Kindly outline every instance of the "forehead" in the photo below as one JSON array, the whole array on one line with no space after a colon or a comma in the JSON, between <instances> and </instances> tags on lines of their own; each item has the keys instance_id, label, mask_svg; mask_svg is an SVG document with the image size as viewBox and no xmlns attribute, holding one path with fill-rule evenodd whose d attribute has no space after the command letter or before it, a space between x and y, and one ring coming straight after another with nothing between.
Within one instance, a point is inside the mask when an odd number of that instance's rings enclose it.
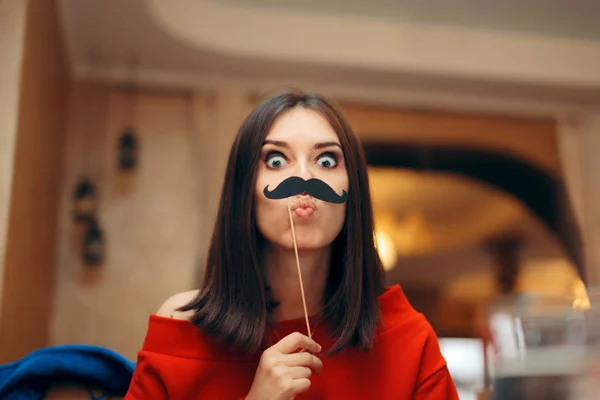
<instances>
[{"instance_id":1,"label":"forehead","mask_svg":"<svg viewBox=\"0 0 600 400\"><path fill-rule=\"evenodd\" d=\"M280 116L274 123L266 138L270 140L279 140L288 142L291 145L300 141L309 143L326 142L334 142L339 143L338 137L335 131L327 120L320 114L316 111L303 108L295 108L287 111Z\"/></svg>"}]
</instances>

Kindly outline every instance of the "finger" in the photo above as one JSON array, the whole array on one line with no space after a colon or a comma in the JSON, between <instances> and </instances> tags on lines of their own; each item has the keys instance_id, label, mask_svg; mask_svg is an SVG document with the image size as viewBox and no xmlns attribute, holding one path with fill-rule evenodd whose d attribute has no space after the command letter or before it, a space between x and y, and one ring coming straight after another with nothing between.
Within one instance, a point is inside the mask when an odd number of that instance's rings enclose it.
<instances>
[{"instance_id":1,"label":"finger","mask_svg":"<svg viewBox=\"0 0 600 400\"><path fill-rule=\"evenodd\" d=\"M298 349L304 349L310 352L315 353L319 353L322 347L309 337L298 332L295 332L289 335L288 335L275 344L272 348L279 352L286 354L292 353Z\"/></svg>"},{"instance_id":2,"label":"finger","mask_svg":"<svg viewBox=\"0 0 600 400\"><path fill-rule=\"evenodd\" d=\"M312 374L312 370L310 368L302 366L296 366L294 367L290 367L288 371L289 371L289 376L293 379L301 379L305 378L308 379L310 378Z\"/></svg>"},{"instance_id":3,"label":"finger","mask_svg":"<svg viewBox=\"0 0 600 400\"><path fill-rule=\"evenodd\" d=\"M319 374L323 367L322 361L317 357L309 353L303 352L305 353L296 353L285 355L283 359L284 364L291 367L296 366L308 367L316 373Z\"/></svg>"},{"instance_id":4,"label":"finger","mask_svg":"<svg viewBox=\"0 0 600 400\"><path fill-rule=\"evenodd\" d=\"M298 379L294 379L290 385L291 390L294 395L297 395L305 392L310 388L311 384L311 383L310 379L306 378L302 378Z\"/></svg>"}]
</instances>

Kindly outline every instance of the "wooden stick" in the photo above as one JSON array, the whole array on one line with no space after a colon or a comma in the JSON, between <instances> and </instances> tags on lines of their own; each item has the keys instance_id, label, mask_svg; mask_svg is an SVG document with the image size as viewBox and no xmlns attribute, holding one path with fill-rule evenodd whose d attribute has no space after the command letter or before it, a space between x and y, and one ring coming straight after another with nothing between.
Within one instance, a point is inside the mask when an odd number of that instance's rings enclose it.
<instances>
[{"instance_id":1,"label":"wooden stick","mask_svg":"<svg viewBox=\"0 0 600 400\"><path fill-rule=\"evenodd\" d=\"M307 309L303 284L300 265L299 260L298 250L295 232L290 202L288 200L288 211L289 215L293 241L297 266L298 275L299 279L302 298L306 323L307 327L308 336L312 339L312 334L311 332Z\"/></svg>"}]
</instances>

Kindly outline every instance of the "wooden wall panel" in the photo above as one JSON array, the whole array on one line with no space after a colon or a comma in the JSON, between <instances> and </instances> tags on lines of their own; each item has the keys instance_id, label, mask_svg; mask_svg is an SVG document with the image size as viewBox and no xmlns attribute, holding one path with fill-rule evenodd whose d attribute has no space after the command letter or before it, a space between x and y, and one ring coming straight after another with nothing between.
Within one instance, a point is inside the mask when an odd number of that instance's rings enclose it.
<instances>
[{"instance_id":1,"label":"wooden wall panel","mask_svg":"<svg viewBox=\"0 0 600 400\"><path fill-rule=\"evenodd\" d=\"M0 363L22 357L27 353L48 343L48 329L53 295L55 242L66 107L66 99L69 81L58 23L56 1L29 0L27 10L24 55L21 79L17 137L14 155L14 164L2 296L2 308L0 324Z\"/></svg>"},{"instance_id":2,"label":"wooden wall panel","mask_svg":"<svg viewBox=\"0 0 600 400\"><path fill-rule=\"evenodd\" d=\"M10 202L14 162L14 151L17 133L19 98L25 28L27 2L22 0L1 0L0 5L0 60L3 60L0 64L0 305L2 301L3 277Z\"/></svg>"},{"instance_id":3,"label":"wooden wall panel","mask_svg":"<svg viewBox=\"0 0 600 400\"><path fill-rule=\"evenodd\" d=\"M386 141L420 143L433 143L454 146L462 146L466 145L487 150L494 150L520 157L547 171L560 174L561 168L556 131L558 131L554 120L523 119L474 114L462 114L439 111L419 111L403 109L379 107L342 103L342 107L351 125L364 142L382 142Z\"/></svg>"}]
</instances>

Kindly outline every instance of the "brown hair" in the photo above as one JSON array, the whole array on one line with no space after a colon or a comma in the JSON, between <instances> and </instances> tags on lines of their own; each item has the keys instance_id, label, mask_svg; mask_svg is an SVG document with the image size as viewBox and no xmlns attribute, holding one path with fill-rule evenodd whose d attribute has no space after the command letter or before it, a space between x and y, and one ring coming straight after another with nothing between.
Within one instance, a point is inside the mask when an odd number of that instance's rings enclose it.
<instances>
[{"instance_id":1,"label":"brown hair","mask_svg":"<svg viewBox=\"0 0 600 400\"><path fill-rule=\"evenodd\" d=\"M196 298L179 310L184 311L194 310L192 322L208 334L221 339L240 349L253 352L261 349L272 304L268 294L268 286L260 259L261 237L255 223L255 182L263 143L275 120L290 108L299 107L314 110L327 119L339 137L348 173L349 183L346 217L342 230L333 243L332 259L325 297L325 305L322 316L331 328L331 334L337 341L329 353L333 354L349 346L361 346L365 351L372 348L379 318L378 297L383 291L383 269L374 244L374 225L365 156L359 141L342 115L321 95L290 92L269 98L250 113L240 127L230 153L217 216L206 265L204 282Z\"/></svg>"}]
</instances>

